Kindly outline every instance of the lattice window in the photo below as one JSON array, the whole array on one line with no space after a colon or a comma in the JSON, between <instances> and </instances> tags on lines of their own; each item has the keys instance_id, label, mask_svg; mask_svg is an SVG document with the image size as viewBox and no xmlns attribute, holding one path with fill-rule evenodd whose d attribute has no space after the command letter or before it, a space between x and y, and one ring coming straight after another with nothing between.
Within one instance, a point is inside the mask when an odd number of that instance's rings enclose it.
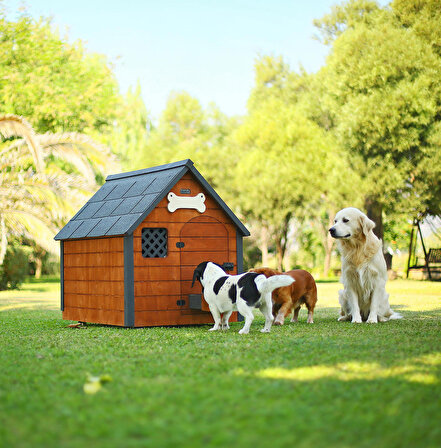
<instances>
[{"instance_id":1,"label":"lattice window","mask_svg":"<svg viewBox=\"0 0 441 448\"><path fill-rule=\"evenodd\" d=\"M168 237L166 228L142 228L142 256L146 258L163 258L167 256L167 243Z\"/></svg>"}]
</instances>

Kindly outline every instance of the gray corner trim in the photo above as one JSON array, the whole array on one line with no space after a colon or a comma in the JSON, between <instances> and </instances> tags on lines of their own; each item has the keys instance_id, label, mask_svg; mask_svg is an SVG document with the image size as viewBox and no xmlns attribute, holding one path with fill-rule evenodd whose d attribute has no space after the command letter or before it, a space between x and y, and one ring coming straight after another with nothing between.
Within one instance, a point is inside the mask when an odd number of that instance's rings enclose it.
<instances>
[{"instance_id":1,"label":"gray corner trim","mask_svg":"<svg viewBox=\"0 0 441 448\"><path fill-rule=\"evenodd\" d=\"M237 257L237 274L239 274L243 273L243 268L244 270L243 263L243 238L239 231L236 231L236 237Z\"/></svg>"},{"instance_id":2,"label":"gray corner trim","mask_svg":"<svg viewBox=\"0 0 441 448\"><path fill-rule=\"evenodd\" d=\"M64 311L64 242L60 240L60 282L61 296L61 300L60 307L61 311Z\"/></svg>"},{"instance_id":3,"label":"gray corner trim","mask_svg":"<svg viewBox=\"0 0 441 448\"><path fill-rule=\"evenodd\" d=\"M124 327L135 327L135 314L134 291L134 251L133 234L124 237Z\"/></svg>"},{"instance_id":4,"label":"gray corner trim","mask_svg":"<svg viewBox=\"0 0 441 448\"><path fill-rule=\"evenodd\" d=\"M227 215L233 221L236 226L241 232L243 236L250 236L250 232L235 215L232 211L220 197L213 188L205 179L193 165L189 166L189 170L197 179L220 206Z\"/></svg>"},{"instance_id":5,"label":"gray corner trim","mask_svg":"<svg viewBox=\"0 0 441 448\"><path fill-rule=\"evenodd\" d=\"M236 230L236 248L237 270L237 274L239 274L243 273L243 239L242 234L238 231L240 230ZM237 312L237 317L238 315L237 321L240 322L244 321L244 316Z\"/></svg>"}]
</instances>

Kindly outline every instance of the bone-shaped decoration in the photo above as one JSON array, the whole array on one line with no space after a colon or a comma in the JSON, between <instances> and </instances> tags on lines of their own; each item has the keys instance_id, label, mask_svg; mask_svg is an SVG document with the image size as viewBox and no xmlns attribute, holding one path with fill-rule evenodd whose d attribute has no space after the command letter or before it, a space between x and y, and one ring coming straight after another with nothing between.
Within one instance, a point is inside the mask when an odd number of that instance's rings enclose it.
<instances>
[{"instance_id":1,"label":"bone-shaped decoration","mask_svg":"<svg viewBox=\"0 0 441 448\"><path fill-rule=\"evenodd\" d=\"M178 209L195 209L202 213L207 209L204 203L206 198L204 194L200 193L195 196L191 197L185 196L178 196L174 193L170 192L167 197L169 202L167 208L172 213Z\"/></svg>"}]
</instances>

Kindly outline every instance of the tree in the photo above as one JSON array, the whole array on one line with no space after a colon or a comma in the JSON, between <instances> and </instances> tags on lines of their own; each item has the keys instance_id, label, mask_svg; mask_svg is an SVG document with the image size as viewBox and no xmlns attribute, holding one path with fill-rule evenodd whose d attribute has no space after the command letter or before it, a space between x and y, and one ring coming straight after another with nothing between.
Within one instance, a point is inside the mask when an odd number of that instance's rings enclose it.
<instances>
[{"instance_id":1,"label":"tree","mask_svg":"<svg viewBox=\"0 0 441 448\"><path fill-rule=\"evenodd\" d=\"M119 156L122 166L127 170L134 170L144 168L142 160L144 159L147 149L148 133L152 126L147 109L141 97L141 88L139 82L133 92L130 87L122 102L121 107L118 109L116 123L109 133L104 137L104 141L112 148L113 152ZM98 134L95 138L99 138Z\"/></svg>"},{"instance_id":2,"label":"tree","mask_svg":"<svg viewBox=\"0 0 441 448\"><path fill-rule=\"evenodd\" d=\"M120 100L117 82L109 64L103 56L86 52L81 41L70 44L66 38L62 38L52 29L51 22L47 19L34 20L25 13L15 21L8 20L3 6L0 3L0 114L14 114L24 116L32 120L34 127L38 133L51 132L89 132L93 129L104 131L112 125Z\"/></svg>"},{"instance_id":3,"label":"tree","mask_svg":"<svg viewBox=\"0 0 441 448\"><path fill-rule=\"evenodd\" d=\"M428 171L427 161L437 158L441 91L438 80L441 74L440 60L431 47L414 32L401 26L387 10L375 9L371 12L361 12L358 21L345 18L344 27L336 26L339 31L333 37L332 50L322 74L326 81L327 100L339 143L349 152L354 166L363 176L364 204L369 216L377 223L376 232L382 238L382 218L384 210L392 212L401 206L414 212L421 206L421 196L428 177L433 177L433 168ZM348 2L349 7L365 2Z\"/></svg>"},{"instance_id":4,"label":"tree","mask_svg":"<svg viewBox=\"0 0 441 448\"><path fill-rule=\"evenodd\" d=\"M218 108L211 104L205 110L198 101L186 92L173 92L170 96L156 128L151 127L148 137L147 145L142 155L142 166L149 166L171 162L182 159L190 158L196 162L200 171L215 189L219 189L219 193L224 197L230 197L230 189L228 179L230 170L234 165L234 158L230 147L227 143L231 130L235 128L237 121L233 118L229 118L220 112Z\"/></svg>"},{"instance_id":5,"label":"tree","mask_svg":"<svg viewBox=\"0 0 441 448\"><path fill-rule=\"evenodd\" d=\"M418 1L412 0L392 0L391 5L392 11L401 25L413 31L419 37L429 44L434 52L441 57L441 8L438 0L422 0Z\"/></svg>"},{"instance_id":6,"label":"tree","mask_svg":"<svg viewBox=\"0 0 441 448\"><path fill-rule=\"evenodd\" d=\"M325 169L328 149L323 131L315 124L306 118L293 106L274 98L270 98L254 108L234 135L238 160L234 173L234 184L244 215L250 220L259 222L271 231L276 247L278 268L283 270L283 261L288 241L287 237L293 215L300 222L319 201L322 184L326 174Z\"/></svg>"},{"instance_id":7,"label":"tree","mask_svg":"<svg viewBox=\"0 0 441 448\"><path fill-rule=\"evenodd\" d=\"M21 117L12 115L0 116L0 132L7 140L0 144L0 265L5 255L9 236L24 237L34 241L41 248L52 253L58 253L58 247L53 240L54 234L78 209L98 187L97 180L108 169L112 170L115 161L108 149L82 134L74 133L37 135L27 121Z\"/></svg>"}]
</instances>

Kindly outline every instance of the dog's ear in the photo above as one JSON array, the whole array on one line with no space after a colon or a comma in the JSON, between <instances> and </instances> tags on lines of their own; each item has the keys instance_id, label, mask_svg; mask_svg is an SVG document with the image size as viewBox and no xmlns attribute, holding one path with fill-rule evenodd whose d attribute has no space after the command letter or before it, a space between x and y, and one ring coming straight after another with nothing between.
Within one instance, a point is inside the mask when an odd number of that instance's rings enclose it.
<instances>
[{"instance_id":1,"label":"dog's ear","mask_svg":"<svg viewBox=\"0 0 441 448\"><path fill-rule=\"evenodd\" d=\"M207 264L205 261L204 263L200 263L195 269L193 275L192 283L191 287L193 287L196 280L200 281Z\"/></svg>"},{"instance_id":2,"label":"dog's ear","mask_svg":"<svg viewBox=\"0 0 441 448\"><path fill-rule=\"evenodd\" d=\"M202 274L198 266L194 271L193 276L192 283L191 287L193 287L196 280L200 281L200 280Z\"/></svg>"},{"instance_id":3,"label":"dog's ear","mask_svg":"<svg viewBox=\"0 0 441 448\"><path fill-rule=\"evenodd\" d=\"M375 226L375 223L366 216L365 215L361 215L359 219L362 232L366 237L369 233L369 232L373 230Z\"/></svg>"}]
</instances>

